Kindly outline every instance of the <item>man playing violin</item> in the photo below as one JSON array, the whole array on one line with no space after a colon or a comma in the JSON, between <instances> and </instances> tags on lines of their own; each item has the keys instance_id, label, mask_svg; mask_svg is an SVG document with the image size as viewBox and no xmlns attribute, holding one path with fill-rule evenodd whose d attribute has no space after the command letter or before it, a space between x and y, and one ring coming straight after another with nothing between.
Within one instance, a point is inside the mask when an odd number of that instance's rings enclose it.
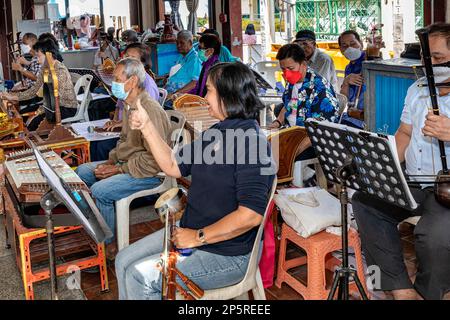
<instances>
[{"instance_id":1,"label":"man playing violin","mask_svg":"<svg viewBox=\"0 0 450 320\"><path fill-rule=\"evenodd\" d=\"M368 266L379 266L381 273L381 287L376 289L390 292L395 299L446 299L450 298L450 210L436 201L433 186L434 178L429 184L410 189L412 194L419 206L412 212L360 193L354 195L352 202ZM407 174L413 176L436 175L442 168L438 140L444 141L446 152L450 156L450 91L446 88L438 88L438 103L441 116L433 115L429 89L419 85L427 82L423 77L410 87L406 98L400 126L395 137L400 161L405 162ZM414 230L417 264L417 273L413 285L404 262L401 240L397 225L411 216L422 216ZM429 26L429 42L433 65L450 61L450 24L440 23ZM450 67L433 67L436 83L447 82L450 77ZM426 181L423 176L419 181Z\"/></svg>"}]
</instances>

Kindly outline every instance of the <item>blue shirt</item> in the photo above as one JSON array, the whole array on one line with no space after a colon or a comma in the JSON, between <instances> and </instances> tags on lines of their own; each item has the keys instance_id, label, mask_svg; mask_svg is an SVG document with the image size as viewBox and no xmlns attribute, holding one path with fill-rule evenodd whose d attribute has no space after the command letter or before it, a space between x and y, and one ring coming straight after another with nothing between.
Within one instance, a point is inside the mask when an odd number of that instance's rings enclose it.
<instances>
[{"instance_id":1,"label":"blue shirt","mask_svg":"<svg viewBox=\"0 0 450 320\"><path fill-rule=\"evenodd\" d=\"M289 123L289 118L293 112L297 114L296 121L296 125L303 127L306 120L311 118L316 119L324 119L332 122L336 122L338 118L338 102L334 90L329 82L316 73L309 67L303 82L298 90L298 100L293 93L294 85L288 84L283 96L283 101L286 111L285 117L286 119L286 123Z\"/></svg>"},{"instance_id":2,"label":"blue shirt","mask_svg":"<svg viewBox=\"0 0 450 320\"><path fill-rule=\"evenodd\" d=\"M271 149L265 135L260 130L256 120L230 119L225 119L204 132L199 139L181 149L176 158L182 177L192 176L192 183L189 189L187 205L180 223L181 227L197 230L216 223L242 206L252 210L259 214L264 215L268 200L268 194L271 188L276 171L276 166L271 155ZM258 227L230 240L203 246L197 249L225 256L235 256L248 254L252 250Z\"/></svg>"},{"instance_id":3,"label":"blue shirt","mask_svg":"<svg viewBox=\"0 0 450 320\"><path fill-rule=\"evenodd\" d=\"M404 109L401 118L401 122L412 126L412 133L410 143L405 152L406 172L410 175L436 175L442 168L438 140L433 138L423 136L422 130L425 125L426 116L432 108L428 87L419 88L418 83L426 83L426 78L421 78L409 88L405 101ZM437 97L440 114L450 118L450 94ZM447 156L450 156L450 143L445 141L444 145ZM440 76L435 79L437 83L445 81L449 76ZM428 181L426 178L417 178L422 181ZM447 164L450 165L448 157Z\"/></svg>"},{"instance_id":4,"label":"blue shirt","mask_svg":"<svg viewBox=\"0 0 450 320\"><path fill-rule=\"evenodd\" d=\"M234 57L231 53L227 47L222 45L219 57L219 62L236 62L241 60L237 57ZM198 53L198 51L199 44L197 41L193 46Z\"/></svg>"},{"instance_id":5,"label":"blue shirt","mask_svg":"<svg viewBox=\"0 0 450 320\"><path fill-rule=\"evenodd\" d=\"M366 59L366 54L367 53L363 52L360 58L354 61L351 61L346 67L345 71L345 75L346 77L351 74L361 74L362 72L362 65L363 63ZM354 85L350 85L349 88L349 94L348 101L351 102L355 102L358 94L359 87ZM366 86L364 85L363 84L359 98L359 102L357 107L360 111L364 109L364 93L366 90Z\"/></svg>"},{"instance_id":6,"label":"blue shirt","mask_svg":"<svg viewBox=\"0 0 450 320\"><path fill-rule=\"evenodd\" d=\"M166 89L169 94L177 91L193 81L198 81L202 67L202 63L198 56L197 52L193 47L186 56L179 55L180 57L175 64L181 64L181 68L173 76L169 78L166 85Z\"/></svg>"},{"instance_id":7,"label":"blue shirt","mask_svg":"<svg viewBox=\"0 0 450 320\"><path fill-rule=\"evenodd\" d=\"M352 74L362 74L362 65L366 58L366 54L367 53L363 52L360 58L354 61L351 61L346 67L345 72L345 76ZM365 125L364 121L350 117L346 113L342 115L342 123L357 128L364 129ZM358 93L359 87L354 85L349 85L349 93L348 102L356 102L357 95ZM366 90L366 85L362 85L361 91L357 108L360 110L364 110L364 94Z\"/></svg>"}]
</instances>

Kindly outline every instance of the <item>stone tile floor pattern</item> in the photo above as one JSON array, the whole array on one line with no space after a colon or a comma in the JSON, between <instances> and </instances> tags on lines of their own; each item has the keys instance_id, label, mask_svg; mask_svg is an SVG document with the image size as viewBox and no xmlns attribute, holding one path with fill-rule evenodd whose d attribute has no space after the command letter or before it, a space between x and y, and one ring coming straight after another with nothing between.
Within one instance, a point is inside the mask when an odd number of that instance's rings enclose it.
<instances>
[{"instance_id":1,"label":"stone tile floor pattern","mask_svg":"<svg viewBox=\"0 0 450 320\"><path fill-rule=\"evenodd\" d=\"M98 273L93 273L81 272L81 291L72 292L62 289L62 299L114 300L118 299L118 290L116 277L113 263L108 264L109 292L101 292L101 287ZM0 270L5 270L1 273L9 275L6 277L0 277L0 300L13 299L23 299L24 297L22 284L20 275L15 264L11 250L5 249L4 234L0 230ZM131 219L130 236L130 242L132 243L162 228L163 224L156 217L154 212L149 213L148 208L133 211ZM402 223L399 228L401 235L404 252L405 262L410 276L413 280L416 272L416 260L413 239L413 234L414 226L407 223ZM303 300L302 296L284 283L280 289L274 285L266 290L266 296L268 300ZM36 286L36 299L48 299L50 295L49 292L49 281L44 281ZM306 267L295 268L290 271L293 276L304 281L306 276ZM393 298L380 292L372 292L372 299L378 300L391 299ZM333 275L331 272L326 277L330 286ZM60 288L65 288L64 283L65 279L63 277ZM289 252L294 253L295 249L291 248Z\"/></svg>"}]
</instances>

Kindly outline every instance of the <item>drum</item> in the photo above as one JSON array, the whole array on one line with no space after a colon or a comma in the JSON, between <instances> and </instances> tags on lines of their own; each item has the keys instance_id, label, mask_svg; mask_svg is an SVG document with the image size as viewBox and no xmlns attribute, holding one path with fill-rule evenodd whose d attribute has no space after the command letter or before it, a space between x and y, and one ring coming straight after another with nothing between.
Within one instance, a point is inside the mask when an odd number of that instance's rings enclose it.
<instances>
[{"instance_id":1,"label":"drum","mask_svg":"<svg viewBox=\"0 0 450 320\"><path fill-rule=\"evenodd\" d=\"M160 218L163 223L165 222L165 215L169 212L175 216L176 221L180 220L184 212L187 203L187 199L185 194L183 193L181 189L177 188L172 188L163 194L159 197L155 204L155 209Z\"/></svg>"}]
</instances>

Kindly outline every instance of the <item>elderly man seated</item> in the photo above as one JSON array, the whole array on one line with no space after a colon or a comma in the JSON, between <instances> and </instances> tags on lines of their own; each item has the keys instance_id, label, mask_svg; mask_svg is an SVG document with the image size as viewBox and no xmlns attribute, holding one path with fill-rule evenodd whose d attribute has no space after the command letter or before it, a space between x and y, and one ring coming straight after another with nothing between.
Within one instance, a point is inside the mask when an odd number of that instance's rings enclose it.
<instances>
[{"instance_id":1,"label":"elderly man seated","mask_svg":"<svg viewBox=\"0 0 450 320\"><path fill-rule=\"evenodd\" d=\"M325 79L330 82L335 92L338 92L338 82L335 68L334 63L330 56L323 52L317 48L316 40L316 36L314 32L310 30L300 30L296 35L294 43L300 45L303 49L305 53L307 63L314 71Z\"/></svg>"},{"instance_id":2,"label":"elderly man seated","mask_svg":"<svg viewBox=\"0 0 450 320\"><path fill-rule=\"evenodd\" d=\"M114 75L115 80L112 85L112 91L115 96L125 102L125 111L123 115L123 125L121 135L116 148L111 151L108 161L86 164L79 167L77 172L81 179L91 188L92 194L100 211L110 228L115 232L115 212L114 203L137 192L157 187L162 181L155 176L161 171L149 147L139 130L131 130L128 123L129 114L139 101L155 124L159 133L163 139L169 139L170 125L167 115L155 100L151 98L145 90L146 73L141 61L133 58L127 58L118 62ZM117 247L112 243L108 243L106 253L109 258L113 258Z\"/></svg>"},{"instance_id":3,"label":"elderly man seated","mask_svg":"<svg viewBox=\"0 0 450 320\"><path fill-rule=\"evenodd\" d=\"M193 36L191 32L186 30L181 30L177 36L177 50L181 55L175 65L171 69L167 83L165 87L169 94L168 100L171 100L173 94L177 93L187 93L195 87L200 75L202 67L202 63L198 56L197 52L193 47ZM171 101L165 106L167 107L171 107Z\"/></svg>"}]
</instances>

